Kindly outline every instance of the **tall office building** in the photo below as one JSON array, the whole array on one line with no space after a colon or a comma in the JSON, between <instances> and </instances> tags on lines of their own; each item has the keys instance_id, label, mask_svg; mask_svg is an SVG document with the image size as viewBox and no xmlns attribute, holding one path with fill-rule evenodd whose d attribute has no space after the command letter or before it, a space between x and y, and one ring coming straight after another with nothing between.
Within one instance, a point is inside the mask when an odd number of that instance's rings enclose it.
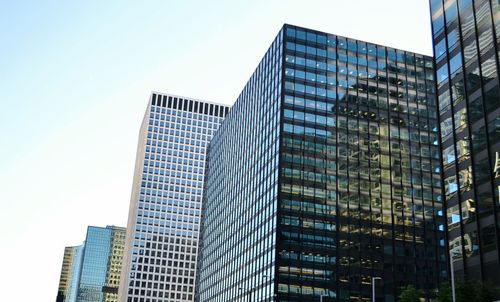
<instances>
[{"instance_id":1,"label":"tall office building","mask_svg":"<svg viewBox=\"0 0 500 302\"><path fill-rule=\"evenodd\" d=\"M107 226L106 228L90 226L88 228L82 256L81 267L78 282L76 302L113 302L117 301L118 295L119 280L121 273L123 255L125 240L125 228L111 226Z\"/></svg>"},{"instance_id":2,"label":"tall office building","mask_svg":"<svg viewBox=\"0 0 500 302\"><path fill-rule=\"evenodd\" d=\"M76 288L78 281L79 272L81 265L81 257L83 246L73 246L71 247L66 247L64 251L63 261L61 271L58 292L56 302L76 302Z\"/></svg>"},{"instance_id":3,"label":"tall office building","mask_svg":"<svg viewBox=\"0 0 500 302\"><path fill-rule=\"evenodd\" d=\"M197 295L199 301L319 301L321 295L324 301L365 301L371 297L371 282L375 280L377 301L395 301L402 285L413 284L429 297L447 275L442 194L440 177L441 169L433 61L431 57L293 26L285 25L274 41L211 142L209 147L203 208L202 244Z\"/></svg>"},{"instance_id":4,"label":"tall office building","mask_svg":"<svg viewBox=\"0 0 500 302\"><path fill-rule=\"evenodd\" d=\"M435 64L443 156L443 174L449 248L455 273L458 278L466 277L470 279L500 284L500 196L500 104L499 81L500 27L500 2L496 0L431 0L431 6Z\"/></svg>"},{"instance_id":5,"label":"tall office building","mask_svg":"<svg viewBox=\"0 0 500 302\"><path fill-rule=\"evenodd\" d=\"M117 295L121 272L125 238L125 228L115 227L116 226L99 227L89 226L87 230L86 239L83 245L72 247L66 247L62 266L57 302L113 302L117 301Z\"/></svg>"},{"instance_id":6,"label":"tall office building","mask_svg":"<svg viewBox=\"0 0 500 302\"><path fill-rule=\"evenodd\" d=\"M171 95L153 93L150 97L140 132L133 185L129 213L124 264L119 295L122 302L193 301L197 258L199 229L205 161L205 150L210 139L229 110L227 106Z\"/></svg>"}]
</instances>

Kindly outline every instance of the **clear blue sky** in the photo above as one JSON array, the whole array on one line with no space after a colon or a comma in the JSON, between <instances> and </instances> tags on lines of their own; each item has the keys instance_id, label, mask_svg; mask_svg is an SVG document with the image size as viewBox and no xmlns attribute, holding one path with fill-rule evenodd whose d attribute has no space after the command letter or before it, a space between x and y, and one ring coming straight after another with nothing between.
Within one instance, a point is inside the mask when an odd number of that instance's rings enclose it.
<instances>
[{"instance_id":1,"label":"clear blue sky","mask_svg":"<svg viewBox=\"0 0 500 302\"><path fill-rule=\"evenodd\" d=\"M0 1L0 258L2 262L0 281L3 301L54 301L56 294L64 246L80 244L84 238L87 225L103 226L110 224L126 226L138 131L150 91L154 90L232 104L284 22L427 54L432 54L428 5L427 0L320 0L188 1L21 1Z\"/></svg>"}]
</instances>

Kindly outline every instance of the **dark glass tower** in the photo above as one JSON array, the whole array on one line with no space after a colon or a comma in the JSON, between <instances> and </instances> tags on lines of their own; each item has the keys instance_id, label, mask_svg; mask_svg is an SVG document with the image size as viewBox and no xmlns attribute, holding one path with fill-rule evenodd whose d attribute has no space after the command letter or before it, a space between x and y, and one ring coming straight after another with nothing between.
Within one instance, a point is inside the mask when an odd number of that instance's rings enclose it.
<instances>
[{"instance_id":1,"label":"dark glass tower","mask_svg":"<svg viewBox=\"0 0 500 302\"><path fill-rule=\"evenodd\" d=\"M432 0L431 5L434 49L437 78L437 88L443 157L443 174L449 248L455 273L459 277L465 276L470 279L488 281L495 284L500 284L499 244L500 210L500 99L498 73L499 69L500 17L500 2L496 0L450 0L446 1Z\"/></svg>"},{"instance_id":2,"label":"dark glass tower","mask_svg":"<svg viewBox=\"0 0 500 302\"><path fill-rule=\"evenodd\" d=\"M395 301L401 286L411 284L423 290L425 296L430 297L447 275L439 141L433 62L430 57L302 28L285 25L274 41L211 142L208 150L203 207L202 245L197 292L198 301L318 301L323 294L323 301L354 301L371 298L371 283L375 279L377 301Z\"/></svg>"}]
</instances>

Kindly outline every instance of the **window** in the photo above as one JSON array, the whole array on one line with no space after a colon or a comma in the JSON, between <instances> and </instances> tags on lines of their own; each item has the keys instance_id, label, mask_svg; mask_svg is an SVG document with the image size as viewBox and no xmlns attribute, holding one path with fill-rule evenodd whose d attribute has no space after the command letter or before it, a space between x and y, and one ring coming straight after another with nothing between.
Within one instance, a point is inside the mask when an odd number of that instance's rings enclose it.
<instances>
[{"instance_id":1,"label":"window","mask_svg":"<svg viewBox=\"0 0 500 302\"><path fill-rule=\"evenodd\" d=\"M435 49L435 55L437 59L438 59L445 54L446 54L446 40L444 39L442 40L436 44Z\"/></svg>"},{"instance_id":2,"label":"window","mask_svg":"<svg viewBox=\"0 0 500 302\"><path fill-rule=\"evenodd\" d=\"M448 165L454 162L456 158L455 154L454 145L451 146L446 148L443 152L443 159L444 165Z\"/></svg>"},{"instance_id":3,"label":"window","mask_svg":"<svg viewBox=\"0 0 500 302\"><path fill-rule=\"evenodd\" d=\"M453 126L451 117L446 118L441 124L441 129L442 141L444 141L450 137L448 136L452 133L453 129Z\"/></svg>"},{"instance_id":4,"label":"window","mask_svg":"<svg viewBox=\"0 0 500 302\"><path fill-rule=\"evenodd\" d=\"M451 57L450 64L450 73L452 74L456 72L462 65L462 61L461 52L458 52L452 59Z\"/></svg>"},{"instance_id":5,"label":"window","mask_svg":"<svg viewBox=\"0 0 500 302\"><path fill-rule=\"evenodd\" d=\"M458 186L456 178L456 176L454 175L445 179L445 193L446 195L450 195L454 193L458 190Z\"/></svg>"},{"instance_id":6,"label":"window","mask_svg":"<svg viewBox=\"0 0 500 302\"><path fill-rule=\"evenodd\" d=\"M437 74L437 78L438 84L440 84L448 79L448 66L449 65L445 64L440 68L438 69Z\"/></svg>"},{"instance_id":7,"label":"window","mask_svg":"<svg viewBox=\"0 0 500 302\"><path fill-rule=\"evenodd\" d=\"M467 112L466 107L464 107L454 114L455 129L457 130L461 130L463 128L467 126Z\"/></svg>"}]
</instances>

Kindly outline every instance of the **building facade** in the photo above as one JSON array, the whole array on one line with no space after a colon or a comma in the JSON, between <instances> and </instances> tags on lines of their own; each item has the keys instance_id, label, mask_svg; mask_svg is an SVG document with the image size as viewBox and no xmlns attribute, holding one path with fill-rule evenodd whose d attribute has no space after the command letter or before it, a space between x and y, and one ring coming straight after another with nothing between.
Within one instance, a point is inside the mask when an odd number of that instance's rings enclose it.
<instances>
[{"instance_id":1,"label":"building facade","mask_svg":"<svg viewBox=\"0 0 500 302\"><path fill-rule=\"evenodd\" d=\"M71 247L66 247L64 251L63 261L61 271L58 292L56 302L76 302L76 287L78 282L78 278L81 265L81 257L83 246L73 246Z\"/></svg>"},{"instance_id":2,"label":"building facade","mask_svg":"<svg viewBox=\"0 0 500 302\"><path fill-rule=\"evenodd\" d=\"M112 226L102 227L89 226L87 230L86 239L83 245L65 248L58 293L56 300L58 302L116 302L119 295L117 295L121 273L125 239L125 228Z\"/></svg>"},{"instance_id":3,"label":"building facade","mask_svg":"<svg viewBox=\"0 0 500 302\"><path fill-rule=\"evenodd\" d=\"M423 291L425 297L431 297L447 276L439 139L439 133L433 64L431 57L302 28L285 25L265 55L210 144L206 174L199 276L197 287L197 301L320 301L354 301L371 299L371 282L376 281L376 301L395 301L402 285L412 284Z\"/></svg>"},{"instance_id":4,"label":"building facade","mask_svg":"<svg viewBox=\"0 0 500 302\"><path fill-rule=\"evenodd\" d=\"M106 228L90 226L88 228L82 256L80 273L79 275L76 302L116 302L118 297L119 278L121 273L123 255L125 240L125 228L111 226L107 226Z\"/></svg>"},{"instance_id":5,"label":"building facade","mask_svg":"<svg viewBox=\"0 0 500 302\"><path fill-rule=\"evenodd\" d=\"M229 110L228 106L166 94L154 93L150 97L140 132L128 222L124 264L118 301L129 302L193 301L195 284L199 229L205 162L205 150L210 139Z\"/></svg>"},{"instance_id":6,"label":"building facade","mask_svg":"<svg viewBox=\"0 0 500 302\"><path fill-rule=\"evenodd\" d=\"M500 284L500 267L499 256L500 232L500 104L499 81L500 27L500 2L496 0L446 0L431 0L431 7L435 64L443 156L443 173L449 249L455 274L459 278L466 277L470 279L486 281L495 284Z\"/></svg>"}]
</instances>

